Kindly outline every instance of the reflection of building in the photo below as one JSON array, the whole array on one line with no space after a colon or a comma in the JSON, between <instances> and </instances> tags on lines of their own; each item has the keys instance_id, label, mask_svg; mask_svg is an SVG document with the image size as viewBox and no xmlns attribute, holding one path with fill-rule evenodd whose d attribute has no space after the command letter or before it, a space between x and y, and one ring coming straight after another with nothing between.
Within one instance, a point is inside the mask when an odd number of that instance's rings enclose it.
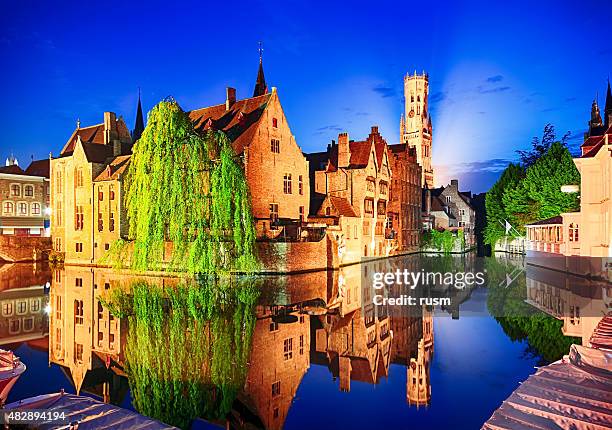
<instances>
[{"instance_id":1,"label":"reflection of building","mask_svg":"<svg viewBox=\"0 0 612 430\"><path fill-rule=\"evenodd\" d=\"M46 312L49 298L45 291L45 286L49 279L49 271L38 271L34 265L15 264L14 265L0 266L0 345L13 344L23 342L28 342L46 338L49 332L48 319Z\"/></svg>"},{"instance_id":2,"label":"reflection of building","mask_svg":"<svg viewBox=\"0 0 612 430\"><path fill-rule=\"evenodd\" d=\"M65 270L54 270L50 295L51 310L50 325L49 361L63 367L67 372L78 394L82 389L92 390L105 396L112 395L111 391L122 385L115 377L113 387L109 387L109 367L119 374L123 374L118 363L123 363L123 353L122 346L125 341L125 328L120 320L112 316L99 300L99 296L121 281L120 276L109 270L67 266Z\"/></svg>"},{"instance_id":3,"label":"reflection of building","mask_svg":"<svg viewBox=\"0 0 612 430\"><path fill-rule=\"evenodd\" d=\"M247 405L252 407L267 429L282 429L292 403L303 376L310 366L310 316L305 314L295 315L286 321L280 314L274 314L269 307L259 307L257 314L257 320L253 334L249 369L242 396Z\"/></svg>"},{"instance_id":4,"label":"reflection of building","mask_svg":"<svg viewBox=\"0 0 612 430\"><path fill-rule=\"evenodd\" d=\"M12 157L7 160L7 165L0 168L0 233L6 235L29 236L49 236L50 199L49 176L49 160L40 160L34 161L24 170L20 168L13 156Z\"/></svg>"},{"instance_id":5,"label":"reflection of building","mask_svg":"<svg viewBox=\"0 0 612 430\"><path fill-rule=\"evenodd\" d=\"M582 339L582 344L588 347L588 341L598 323L612 308L612 285L602 282L598 282L556 271L529 265L527 269L527 276L526 280L527 294L526 302L563 322L562 333L566 336L578 337Z\"/></svg>"},{"instance_id":6,"label":"reflection of building","mask_svg":"<svg viewBox=\"0 0 612 430\"><path fill-rule=\"evenodd\" d=\"M389 252L385 238L385 230L391 173L387 143L378 131L378 127L373 126L367 139L363 141L350 141L347 133L339 133L337 145L333 140L326 152L309 154L308 159L310 163L311 179L314 185L312 195L311 212L316 219L329 218L331 223L341 226L337 241L345 247L347 253L358 256L387 256Z\"/></svg>"},{"instance_id":7,"label":"reflection of building","mask_svg":"<svg viewBox=\"0 0 612 430\"><path fill-rule=\"evenodd\" d=\"M433 188L434 184L434 174L431 162L432 154L432 123L428 108L428 102L429 86L427 74L417 75L415 70L414 76L407 74L404 79L405 117L403 113L400 122L400 134L401 142L406 144L410 147L415 148L418 163L422 168L421 172L422 176L421 182L425 188Z\"/></svg>"}]
</instances>

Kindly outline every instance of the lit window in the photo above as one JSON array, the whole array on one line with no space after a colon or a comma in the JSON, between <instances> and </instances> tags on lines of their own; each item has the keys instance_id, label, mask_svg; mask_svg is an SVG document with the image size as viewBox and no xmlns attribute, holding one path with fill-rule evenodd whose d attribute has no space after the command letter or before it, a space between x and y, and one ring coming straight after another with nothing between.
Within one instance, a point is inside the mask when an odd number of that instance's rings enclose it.
<instances>
[{"instance_id":1,"label":"lit window","mask_svg":"<svg viewBox=\"0 0 612 430\"><path fill-rule=\"evenodd\" d=\"M14 210L14 203L9 201L8 201L4 203L4 214L11 215L13 214Z\"/></svg>"},{"instance_id":2,"label":"lit window","mask_svg":"<svg viewBox=\"0 0 612 430\"><path fill-rule=\"evenodd\" d=\"M272 121L272 126L275 128L279 127L278 126L278 122L277 118L273 118Z\"/></svg>"},{"instance_id":3,"label":"lit window","mask_svg":"<svg viewBox=\"0 0 612 430\"><path fill-rule=\"evenodd\" d=\"M18 203L18 214L24 216L26 216L28 213L28 207L27 203L23 202L19 202L21 203Z\"/></svg>"}]
</instances>

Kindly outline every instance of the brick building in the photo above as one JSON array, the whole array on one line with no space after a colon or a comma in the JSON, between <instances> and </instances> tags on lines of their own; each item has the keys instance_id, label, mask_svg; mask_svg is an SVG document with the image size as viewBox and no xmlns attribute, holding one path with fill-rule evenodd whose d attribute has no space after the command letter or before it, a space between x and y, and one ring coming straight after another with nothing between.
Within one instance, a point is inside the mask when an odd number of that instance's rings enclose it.
<instances>
[{"instance_id":1,"label":"brick building","mask_svg":"<svg viewBox=\"0 0 612 430\"><path fill-rule=\"evenodd\" d=\"M223 130L231 141L236 154L242 155L246 176L251 194L253 215L256 221L258 236L275 237L291 234L288 225L296 226L306 219L308 213L310 189L308 173L308 163L296 141L284 113L276 87L269 92L264 76L261 58L253 97L237 100L235 88L227 88L225 102L218 105L193 110L188 113L197 130Z\"/></svg>"},{"instance_id":2,"label":"brick building","mask_svg":"<svg viewBox=\"0 0 612 430\"><path fill-rule=\"evenodd\" d=\"M315 218L320 216L345 217L347 221L337 239L344 242L347 251L366 257L390 255L392 248L391 244L386 241L385 233L389 196L389 190L392 177L387 143L380 134L377 127L373 126L368 137L362 141L350 141L347 133L339 133L337 145L333 140L326 152L307 154L310 164L310 179L313 183L311 213Z\"/></svg>"},{"instance_id":3,"label":"brick building","mask_svg":"<svg viewBox=\"0 0 612 430\"><path fill-rule=\"evenodd\" d=\"M105 112L102 123L82 128L79 123L57 158L51 160L51 170L53 219L51 225L54 251L64 253L66 263L95 263L121 234L127 234L127 222L123 208L122 189L123 174L127 166L132 145L131 135L124 121L111 112Z\"/></svg>"},{"instance_id":4,"label":"brick building","mask_svg":"<svg viewBox=\"0 0 612 430\"><path fill-rule=\"evenodd\" d=\"M418 249L421 226L421 167L418 163L416 149L405 144L389 145L390 153L391 169L393 176L390 188L390 196L388 209L387 230L392 236L397 235L398 243L398 251L413 251Z\"/></svg>"},{"instance_id":5,"label":"brick building","mask_svg":"<svg viewBox=\"0 0 612 430\"><path fill-rule=\"evenodd\" d=\"M0 167L0 229L2 235L31 236L49 236L50 198L49 175L49 160L35 160L23 171L14 157L10 157L4 167Z\"/></svg>"}]
</instances>

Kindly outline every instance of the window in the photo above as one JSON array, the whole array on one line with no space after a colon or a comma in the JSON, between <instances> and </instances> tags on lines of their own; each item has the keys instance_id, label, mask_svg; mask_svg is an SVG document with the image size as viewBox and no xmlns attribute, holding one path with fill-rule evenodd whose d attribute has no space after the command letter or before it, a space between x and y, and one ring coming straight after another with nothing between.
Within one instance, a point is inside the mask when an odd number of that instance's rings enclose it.
<instances>
[{"instance_id":1,"label":"window","mask_svg":"<svg viewBox=\"0 0 612 430\"><path fill-rule=\"evenodd\" d=\"M4 214L8 215L12 215L14 211L14 203L9 201L6 201L4 204Z\"/></svg>"},{"instance_id":2,"label":"window","mask_svg":"<svg viewBox=\"0 0 612 430\"><path fill-rule=\"evenodd\" d=\"M76 243L75 244L75 249L77 253L79 253L83 252L83 243L78 242Z\"/></svg>"},{"instance_id":3,"label":"window","mask_svg":"<svg viewBox=\"0 0 612 430\"><path fill-rule=\"evenodd\" d=\"M83 230L84 224L84 215L83 206L79 206L81 205L75 207L75 230Z\"/></svg>"},{"instance_id":4,"label":"window","mask_svg":"<svg viewBox=\"0 0 612 430\"><path fill-rule=\"evenodd\" d=\"M302 175L299 175L298 180L298 190L300 195L303 195L303 179Z\"/></svg>"},{"instance_id":5,"label":"window","mask_svg":"<svg viewBox=\"0 0 612 430\"><path fill-rule=\"evenodd\" d=\"M19 202L17 206L18 210L18 215L25 216L28 214L28 207L27 203L23 202Z\"/></svg>"},{"instance_id":6,"label":"window","mask_svg":"<svg viewBox=\"0 0 612 430\"><path fill-rule=\"evenodd\" d=\"M278 128L278 122L277 118L272 118L272 125L274 128Z\"/></svg>"},{"instance_id":7,"label":"window","mask_svg":"<svg viewBox=\"0 0 612 430\"><path fill-rule=\"evenodd\" d=\"M83 282L82 278L75 278L75 286L77 287L81 287L83 286Z\"/></svg>"},{"instance_id":8,"label":"window","mask_svg":"<svg viewBox=\"0 0 612 430\"><path fill-rule=\"evenodd\" d=\"M21 190L21 188L19 184L12 184L11 187L11 195L14 196L20 196Z\"/></svg>"},{"instance_id":9,"label":"window","mask_svg":"<svg viewBox=\"0 0 612 430\"><path fill-rule=\"evenodd\" d=\"M277 331L279 328L279 324L276 322L272 321L271 323L270 321L269 331L272 332Z\"/></svg>"},{"instance_id":10,"label":"window","mask_svg":"<svg viewBox=\"0 0 612 430\"><path fill-rule=\"evenodd\" d=\"M40 203L32 203L31 207L31 211L32 215L40 215L41 211L41 208Z\"/></svg>"},{"instance_id":11,"label":"window","mask_svg":"<svg viewBox=\"0 0 612 430\"><path fill-rule=\"evenodd\" d=\"M83 359L83 346L84 345L75 343L75 360L80 363L82 363Z\"/></svg>"},{"instance_id":12,"label":"window","mask_svg":"<svg viewBox=\"0 0 612 430\"><path fill-rule=\"evenodd\" d=\"M388 192L388 184L385 182L381 182L380 185L380 193L384 195L386 195Z\"/></svg>"},{"instance_id":13,"label":"window","mask_svg":"<svg viewBox=\"0 0 612 430\"><path fill-rule=\"evenodd\" d=\"M104 197L104 195L103 190L101 185L99 188L98 186L98 199L99 201L103 201Z\"/></svg>"},{"instance_id":14,"label":"window","mask_svg":"<svg viewBox=\"0 0 612 430\"><path fill-rule=\"evenodd\" d=\"M102 319L103 317L103 306L99 301L98 303L98 319Z\"/></svg>"},{"instance_id":15,"label":"window","mask_svg":"<svg viewBox=\"0 0 612 430\"><path fill-rule=\"evenodd\" d=\"M300 222L303 222L304 220L304 206L300 206L299 209L299 218Z\"/></svg>"},{"instance_id":16,"label":"window","mask_svg":"<svg viewBox=\"0 0 612 430\"><path fill-rule=\"evenodd\" d=\"M109 200L114 200L115 198L115 196L114 185L110 185L109 188Z\"/></svg>"},{"instance_id":17,"label":"window","mask_svg":"<svg viewBox=\"0 0 612 430\"><path fill-rule=\"evenodd\" d=\"M81 300L75 300L74 303L74 318L75 324L82 325L84 320L83 315L83 301Z\"/></svg>"},{"instance_id":18,"label":"window","mask_svg":"<svg viewBox=\"0 0 612 430\"><path fill-rule=\"evenodd\" d=\"M331 209L328 205L328 207L326 207L325 211L325 215L328 216L332 215L331 214Z\"/></svg>"},{"instance_id":19,"label":"window","mask_svg":"<svg viewBox=\"0 0 612 430\"><path fill-rule=\"evenodd\" d=\"M11 334L15 334L19 332L20 330L20 319L13 319L15 320L10 320L9 325L9 333Z\"/></svg>"},{"instance_id":20,"label":"window","mask_svg":"<svg viewBox=\"0 0 612 430\"><path fill-rule=\"evenodd\" d=\"M378 200L377 205L377 215L380 217L386 217L386 201L382 200Z\"/></svg>"},{"instance_id":21,"label":"window","mask_svg":"<svg viewBox=\"0 0 612 430\"><path fill-rule=\"evenodd\" d=\"M103 231L103 214L99 212L98 215L98 231Z\"/></svg>"},{"instance_id":22,"label":"window","mask_svg":"<svg viewBox=\"0 0 612 430\"><path fill-rule=\"evenodd\" d=\"M285 361L293 358L293 351L292 338L290 338L284 340L284 359Z\"/></svg>"},{"instance_id":23,"label":"window","mask_svg":"<svg viewBox=\"0 0 612 430\"><path fill-rule=\"evenodd\" d=\"M61 172L58 172L55 176L55 187L57 195L62 193L63 185L62 176Z\"/></svg>"},{"instance_id":24,"label":"window","mask_svg":"<svg viewBox=\"0 0 612 430\"><path fill-rule=\"evenodd\" d=\"M31 185L25 185L24 190L24 196L31 197L33 197L34 193L34 187Z\"/></svg>"},{"instance_id":25,"label":"window","mask_svg":"<svg viewBox=\"0 0 612 430\"><path fill-rule=\"evenodd\" d=\"M55 241L55 251L60 252L61 252L62 248L61 247L61 238L56 238Z\"/></svg>"},{"instance_id":26,"label":"window","mask_svg":"<svg viewBox=\"0 0 612 430\"><path fill-rule=\"evenodd\" d=\"M22 315L26 313L27 311L27 302L25 301L18 301L17 304L17 309L16 313L19 315Z\"/></svg>"},{"instance_id":27,"label":"window","mask_svg":"<svg viewBox=\"0 0 612 430\"><path fill-rule=\"evenodd\" d=\"M274 408L273 412L273 416L274 418L278 418L279 414L279 410L277 406L276 408Z\"/></svg>"},{"instance_id":28,"label":"window","mask_svg":"<svg viewBox=\"0 0 612 430\"><path fill-rule=\"evenodd\" d=\"M276 223L278 220L279 215L278 214L278 204L274 203L271 203L269 206L270 216L270 220L271 224L274 223Z\"/></svg>"},{"instance_id":29,"label":"window","mask_svg":"<svg viewBox=\"0 0 612 430\"><path fill-rule=\"evenodd\" d=\"M280 141L277 139L272 139L271 142L271 152L276 153L280 153Z\"/></svg>"},{"instance_id":30,"label":"window","mask_svg":"<svg viewBox=\"0 0 612 430\"><path fill-rule=\"evenodd\" d=\"M114 214L112 211L109 215L109 231L113 232L115 228L115 223Z\"/></svg>"},{"instance_id":31,"label":"window","mask_svg":"<svg viewBox=\"0 0 612 430\"><path fill-rule=\"evenodd\" d=\"M291 194L292 192L292 176L290 173L286 173L284 176L283 186L284 188L283 189L285 194Z\"/></svg>"},{"instance_id":32,"label":"window","mask_svg":"<svg viewBox=\"0 0 612 430\"><path fill-rule=\"evenodd\" d=\"M303 355L304 351L304 335L300 335L299 340L299 351L300 355Z\"/></svg>"},{"instance_id":33,"label":"window","mask_svg":"<svg viewBox=\"0 0 612 430\"><path fill-rule=\"evenodd\" d=\"M375 192L375 182L372 180L368 179L366 182L366 188L368 192Z\"/></svg>"},{"instance_id":34,"label":"window","mask_svg":"<svg viewBox=\"0 0 612 430\"><path fill-rule=\"evenodd\" d=\"M32 299L30 302L30 311L33 313L39 312L40 310L40 299L36 298L38 299Z\"/></svg>"},{"instance_id":35,"label":"window","mask_svg":"<svg viewBox=\"0 0 612 430\"><path fill-rule=\"evenodd\" d=\"M75 168L75 186L78 187L83 187L83 172L81 168L77 168L76 170Z\"/></svg>"},{"instance_id":36,"label":"window","mask_svg":"<svg viewBox=\"0 0 612 430\"><path fill-rule=\"evenodd\" d=\"M34 318L32 317L28 317L30 318L25 318L23 321L23 329L25 332L29 332L33 330L34 326Z\"/></svg>"},{"instance_id":37,"label":"window","mask_svg":"<svg viewBox=\"0 0 612 430\"><path fill-rule=\"evenodd\" d=\"M449 196L445 196L446 203L450 203L451 201L451 197Z\"/></svg>"},{"instance_id":38,"label":"window","mask_svg":"<svg viewBox=\"0 0 612 430\"><path fill-rule=\"evenodd\" d=\"M55 313L56 319L61 320L62 318L62 297L60 296L56 296L56 300Z\"/></svg>"},{"instance_id":39,"label":"window","mask_svg":"<svg viewBox=\"0 0 612 430\"><path fill-rule=\"evenodd\" d=\"M374 209L374 201L371 199L365 199L364 202L364 210L366 214L373 215Z\"/></svg>"},{"instance_id":40,"label":"window","mask_svg":"<svg viewBox=\"0 0 612 430\"><path fill-rule=\"evenodd\" d=\"M55 221L57 226L61 226L62 224L62 203L61 201L57 201L56 204L56 208L53 215L55 216Z\"/></svg>"},{"instance_id":41,"label":"window","mask_svg":"<svg viewBox=\"0 0 612 430\"><path fill-rule=\"evenodd\" d=\"M276 396L280 395L280 381L279 381L272 383L272 397L276 397Z\"/></svg>"},{"instance_id":42,"label":"window","mask_svg":"<svg viewBox=\"0 0 612 430\"><path fill-rule=\"evenodd\" d=\"M12 302L4 302L2 306L2 314L5 316L9 316L13 314L13 306Z\"/></svg>"}]
</instances>

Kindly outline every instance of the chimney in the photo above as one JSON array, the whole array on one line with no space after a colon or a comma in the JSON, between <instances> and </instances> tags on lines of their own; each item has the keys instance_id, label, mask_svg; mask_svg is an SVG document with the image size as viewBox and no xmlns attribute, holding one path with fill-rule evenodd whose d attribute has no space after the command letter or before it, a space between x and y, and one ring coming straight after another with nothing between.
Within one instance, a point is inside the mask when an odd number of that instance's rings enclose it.
<instances>
[{"instance_id":1,"label":"chimney","mask_svg":"<svg viewBox=\"0 0 612 430\"><path fill-rule=\"evenodd\" d=\"M350 160L350 153L349 138L348 133L345 132L338 135L338 167L342 168L343 167L348 167Z\"/></svg>"},{"instance_id":2,"label":"chimney","mask_svg":"<svg viewBox=\"0 0 612 430\"><path fill-rule=\"evenodd\" d=\"M372 126L371 129L371 134L379 134L378 126Z\"/></svg>"},{"instance_id":3,"label":"chimney","mask_svg":"<svg viewBox=\"0 0 612 430\"><path fill-rule=\"evenodd\" d=\"M226 90L226 111L230 110L230 109L234 104L236 101L236 89L231 87L227 87Z\"/></svg>"},{"instance_id":4,"label":"chimney","mask_svg":"<svg viewBox=\"0 0 612 430\"><path fill-rule=\"evenodd\" d=\"M121 155L122 153L122 145L120 140L116 139L114 140L113 141L113 156L116 157Z\"/></svg>"},{"instance_id":5,"label":"chimney","mask_svg":"<svg viewBox=\"0 0 612 430\"><path fill-rule=\"evenodd\" d=\"M429 189L430 188L426 188L425 195L425 211L428 216L431 212L431 193Z\"/></svg>"},{"instance_id":6,"label":"chimney","mask_svg":"<svg viewBox=\"0 0 612 430\"><path fill-rule=\"evenodd\" d=\"M458 190L458 179L452 179L450 185Z\"/></svg>"},{"instance_id":7,"label":"chimney","mask_svg":"<svg viewBox=\"0 0 612 430\"><path fill-rule=\"evenodd\" d=\"M116 117L115 113L111 112L104 112L104 144L111 144L112 140L115 136L116 124Z\"/></svg>"}]
</instances>

